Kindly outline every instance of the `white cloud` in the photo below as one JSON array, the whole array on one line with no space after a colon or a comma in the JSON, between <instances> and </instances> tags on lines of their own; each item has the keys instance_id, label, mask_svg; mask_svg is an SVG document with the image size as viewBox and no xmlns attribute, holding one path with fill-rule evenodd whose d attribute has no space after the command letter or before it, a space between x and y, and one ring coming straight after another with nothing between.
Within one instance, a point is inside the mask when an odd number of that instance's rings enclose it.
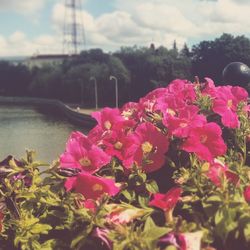
<instances>
[{"instance_id":1,"label":"white cloud","mask_svg":"<svg viewBox=\"0 0 250 250\"><path fill-rule=\"evenodd\" d=\"M0 11L2 10L7 11L5 10L9 11L9 10L21 13L33 13L43 8L47 0L1 0L0 3Z\"/></svg>"},{"instance_id":2,"label":"white cloud","mask_svg":"<svg viewBox=\"0 0 250 250\"><path fill-rule=\"evenodd\" d=\"M62 51L62 45L58 46L58 44L62 44L61 43L60 39L59 41L56 36L45 35L41 35L33 39L28 39L25 35L25 34L19 31L16 31L8 37L7 38L3 36L0 35L0 56L17 56L15 55L24 56L30 56L34 54L41 53L61 53Z\"/></svg>"},{"instance_id":3,"label":"white cloud","mask_svg":"<svg viewBox=\"0 0 250 250\"><path fill-rule=\"evenodd\" d=\"M250 0L187 0L183 1L169 0L113 0L115 10L95 16L85 10L77 11L77 21L82 30L84 29L86 37L87 49L95 47L99 47L105 50L115 50L123 46L149 46L151 42L155 42L156 46L161 45L171 47L175 39L179 48L186 42L191 46L193 41L212 39L219 36L225 32L235 35L250 35L250 19L248 18L250 11ZM2 47L8 48L8 44L16 44L16 51L18 52L18 44L22 44L19 49L23 54L32 53L38 50L42 53L49 52L62 52L63 28L66 14L67 25L71 22L69 11L65 11L64 1L55 0L55 4L51 13L51 24L53 31L53 35L47 35L45 34L33 39L28 39L22 32L18 31L14 33L9 37L0 37L0 56L3 52ZM14 8L26 9L30 13L41 9L48 0L28 0L24 1L16 0L2 0L0 3L0 9Z\"/></svg>"}]
</instances>

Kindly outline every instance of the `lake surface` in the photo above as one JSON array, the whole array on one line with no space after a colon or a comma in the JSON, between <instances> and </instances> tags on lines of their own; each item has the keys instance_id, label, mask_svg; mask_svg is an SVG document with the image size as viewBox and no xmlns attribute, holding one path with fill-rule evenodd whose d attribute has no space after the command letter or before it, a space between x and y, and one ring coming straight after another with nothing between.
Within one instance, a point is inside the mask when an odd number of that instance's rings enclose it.
<instances>
[{"instance_id":1,"label":"lake surface","mask_svg":"<svg viewBox=\"0 0 250 250\"><path fill-rule=\"evenodd\" d=\"M82 128L72 125L66 120L59 116L55 118L55 115L41 113L31 106L14 106L0 105L0 161L8 155L13 155L17 158L24 157L26 149L31 149L36 151L37 155L36 159L45 162L49 163L53 160L59 157L60 154L64 151L66 142L71 132L77 130L86 133L87 129Z\"/></svg>"}]
</instances>

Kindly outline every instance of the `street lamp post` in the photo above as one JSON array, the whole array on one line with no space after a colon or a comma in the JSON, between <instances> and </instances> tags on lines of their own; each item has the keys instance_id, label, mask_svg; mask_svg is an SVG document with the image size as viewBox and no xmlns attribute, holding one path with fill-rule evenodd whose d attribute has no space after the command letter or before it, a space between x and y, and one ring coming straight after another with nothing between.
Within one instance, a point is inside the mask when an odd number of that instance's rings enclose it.
<instances>
[{"instance_id":1,"label":"street lamp post","mask_svg":"<svg viewBox=\"0 0 250 250\"><path fill-rule=\"evenodd\" d=\"M116 77L112 75L110 76L110 80L114 80L115 82L115 87L116 101L116 108L118 108L118 81Z\"/></svg>"},{"instance_id":2,"label":"street lamp post","mask_svg":"<svg viewBox=\"0 0 250 250\"><path fill-rule=\"evenodd\" d=\"M98 109L98 98L97 85L97 81L95 77L93 76L91 76L90 79L91 82L93 80L94 81L95 91L95 108Z\"/></svg>"}]
</instances>

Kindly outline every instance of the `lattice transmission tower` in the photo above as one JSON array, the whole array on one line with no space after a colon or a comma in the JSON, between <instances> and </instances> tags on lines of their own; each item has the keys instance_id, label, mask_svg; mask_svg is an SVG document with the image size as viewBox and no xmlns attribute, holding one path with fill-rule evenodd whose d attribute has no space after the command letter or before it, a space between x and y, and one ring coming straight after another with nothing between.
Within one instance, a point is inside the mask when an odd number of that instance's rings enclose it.
<instances>
[{"instance_id":1,"label":"lattice transmission tower","mask_svg":"<svg viewBox=\"0 0 250 250\"><path fill-rule=\"evenodd\" d=\"M64 26L63 31L63 53L66 54L72 55L73 54L78 54L81 50L85 49L86 41L84 27L82 12L82 9L81 0L65 0Z\"/></svg>"}]
</instances>

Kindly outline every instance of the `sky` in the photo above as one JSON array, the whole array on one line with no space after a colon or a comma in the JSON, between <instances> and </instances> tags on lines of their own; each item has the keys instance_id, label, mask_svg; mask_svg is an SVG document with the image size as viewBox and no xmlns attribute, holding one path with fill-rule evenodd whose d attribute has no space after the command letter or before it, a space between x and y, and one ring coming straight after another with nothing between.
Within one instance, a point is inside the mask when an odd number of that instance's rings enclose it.
<instances>
[{"instance_id":1,"label":"sky","mask_svg":"<svg viewBox=\"0 0 250 250\"><path fill-rule=\"evenodd\" d=\"M186 43L189 47L203 40L212 40L224 33L229 33L235 35L244 35L250 39L250 0L74 0L81 1L81 8L78 8L77 13L78 33L80 38L84 37L85 45L81 49L100 48L107 52L117 50L121 47L128 46L149 46L152 42L157 46L163 45L168 48L172 47L175 40L179 49ZM70 9L64 6L67 0L0 0L0 57L9 56L30 56L40 54L54 54L58 53L67 52L68 47L63 45L63 41L69 41L70 37L64 34L64 30L70 30L63 27L70 27Z\"/></svg>"}]
</instances>

